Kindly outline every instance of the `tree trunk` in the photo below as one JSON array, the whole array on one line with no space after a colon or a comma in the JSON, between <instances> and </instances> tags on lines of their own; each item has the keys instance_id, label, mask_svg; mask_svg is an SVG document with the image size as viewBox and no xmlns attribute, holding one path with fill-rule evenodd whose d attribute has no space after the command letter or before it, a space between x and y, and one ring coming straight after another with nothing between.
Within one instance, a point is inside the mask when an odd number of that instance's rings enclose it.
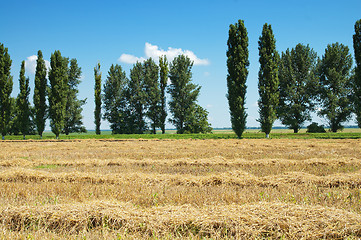
<instances>
[{"instance_id":1,"label":"tree trunk","mask_svg":"<svg viewBox=\"0 0 361 240\"><path fill-rule=\"evenodd\" d=\"M268 140L269 136L269 133L266 133L266 137Z\"/></svg>"},{"instance_id":2,"label":"tree trunk","mask_svg":"<svg viewBox=\"0 0 361 240\"><path fill-rule=\"evenodd\" d=\"M5 140L5 136L3 134L2 136L2 140Z\"/></svg>"},{"instance_id":3,"label":"tree trunk","mask_svg":"<svg viewBox=\"0 0 361 240\"><path fill-rule=\"evenodd\" d=\"M298 131L298 128L294 128L293 131L294 129L294 133L298 133L299 129Z\"/></svg>"},{"instance_id":4,"label":"tree trunk","mask_svg":"<svg viewBox=\"0 0 361 240\"><path fill-rule=\"evenodd\" d=\"M154 124L153 129L153 134L156 134L156 128Z\"/></svg>"},{"instance_id":5,"label":"tree trunk","mask_svg":"<svg viewBox=\"0 0 361 240\"><path fill-rule=\"evenodd\" d=\"M166 128L162 127L162 134L165 134L165 129Z\"/></svg>"},{"instance_id":6,"label":"tree trunk","mask_svg":"<svg viewBox=\"0 0 361 240\"><path fill-rule=\"evenodd\" d=\"M56 139L58 140L59 139L59 135L56 135Z\"/></svg>"},{"instance_id":7,"label":"tree trunk","mask_svg":"<svg viewBox=\"0 0 361 240\"><path fill-rule=\"evenodd\" d=\"M23 136L23 140L27 139L26 138L25 133Z\"/></svg>"},{"instance_id":8,"label":"tree trunk","mask_svg":"<svg viewBox=\"0 0 361 240\"><path fill-rule=\"evenodd\" d=\"M43 137L41 133L40 135L40 139L44 138Z\"/></svg>"}]
</instances>

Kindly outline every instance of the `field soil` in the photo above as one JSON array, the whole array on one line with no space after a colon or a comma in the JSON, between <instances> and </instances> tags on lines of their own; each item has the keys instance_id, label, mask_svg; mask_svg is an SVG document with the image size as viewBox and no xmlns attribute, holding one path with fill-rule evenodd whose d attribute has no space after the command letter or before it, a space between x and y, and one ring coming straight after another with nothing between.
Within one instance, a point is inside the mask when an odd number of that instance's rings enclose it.
<instances>
[{"instance_id":1,"label":"field soil","mask_svg":"<svg viewBox=\"0 0 361 240\"><path fill-rule=\"evenodd\" d=\"M0 141L0 239L281 239L361 239L361 139L327 139L323 140L307 139L284 139L172 140L147 140L143 139L117 140L93 140Z\"/></svg>"}]
</instances>

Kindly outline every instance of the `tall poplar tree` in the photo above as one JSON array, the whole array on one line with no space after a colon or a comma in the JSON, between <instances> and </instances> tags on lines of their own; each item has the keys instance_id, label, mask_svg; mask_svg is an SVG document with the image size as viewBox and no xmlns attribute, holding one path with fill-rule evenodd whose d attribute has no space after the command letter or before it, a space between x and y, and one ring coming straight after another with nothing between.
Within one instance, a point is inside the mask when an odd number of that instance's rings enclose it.
<instances>
[{"instance_id":1,"label":"tall poplar tree","mask_svg":"<svg viewBox=\"0 0 361 240\"><path fill-rule=\"evenodd\" d=\"M297 44L296 47L291 50L287 49L282 55L279 67L279 86L280 98L277 113L282 123L290 128L296 133L301 129L305 121L311 121L311 112L314 108L315 89L317 84L315 72L317 63L317 55L315 51L307 45Z\"/></svg>"},{"instance_id":2,"label":"tall poplar tree","mask_svg":"<svg viewBox=\"0 0 361 240\"><path fill-rule=\"evenodd\" d=\"M100 71L100 63L98 63L94 69L95 85L94 89L95 105L94 116L95 120L94 122L96 126L96 128L95 130L97 135L100 135L101 133L100 127L101 123L101 75L102 73Z\"/></svg>"},{"instance_id":3,"label":"tall poplar tree","mask_svg":"<svg viewBox=\"0 0 361 240\"><path fill-rule=\"evenodd\" d=\"M67 83L68 87L67 92L67 99L65 111L64 126L62 133L65 133L67 135L70 133L78 132L79 133L87 131L83 125L82 116L82 106L86 103L86 99L78 99L78 85L80 84L81 80L80 80L82 72L80 67L79 67L76 59L70 59L70 65L68 69L68 78Z\"/></svg>"},{"instance_id":4,"label":"tall poplar tree","mask_svg":"<svg viewBox=\"0 0 361 240\"><path fill-rule=\"evenodd\" d=\"M60 50L56 50L51 56L51 62L50 60L51 69L49 72L49 84L50 82L49 91L49 108L50 124L52 132L56 135L57 140L64 127L65 112L67 100L68 88L68 59L61 56Z\"/></svg>"},{"instance_id":5,"label":"tall poplar tree","mask_svg":"<svg viewBox=\"0 0 361 240\"><path fill-rule=\"evenodd\" d=\"M248 75L249 60L248 59L248 35L243 20L238 20L239 23L231 24L229 28L229 37L227 43L228 47L227 54L227 67L228 71L227 80L228 93L227 95L229 106L230 113L231 117L232 128L238 137L240 139L246 127L246 122L247 114L245 110L245 97L247 88L246 83Z\"/></svg>"},{"instance_id":6,"label":"tall poplar tree","mask_svg":"<svg viewBox=\"0 0 361 240\"><path fill-rule=\"evenodd\" d=\"M113 134L122 134L133 133L134 127L134 122L131 114L129 110L129 104L127 100L127 88L129 80L127 78L125 73L122 69L120 65L112 65L111 66L108 72L108 75L103 88L103 104L104 112L103 119L105 119L110 123L110 127Z\"/></svg>"},{"instance_id":7,"label":"tall poplar tree","mask_svg":"<svg viewBox=\"0 0 361 240\"><path fill-rule=\"evenodd\" d=\"M356 113L356 117L358 125L361 129L361 19L357 21L356 22L354 27L355 29L355 33L353 36L353 43L355 59L356 66L355 69L355 74L353 80L354 80L353 84L354 88L354 112Z\"/></svg>"},{"instance_id":8,"label":"tall poplar tree","mask_svg":"<svg viewBox=\"0 0 361 240\"><path fill-rule=\"evenodd\" d=\"M166 102L166 98L165 91L167 86L168 76L169 71L168 64L166 56L162 56L159 58L160 78L160 90L161 106L160 123L160 127L162 131L162 134L165 134L165 124L167 116Z\"/></svg>"},{"instance_id":9,"label":"tall poplar tree","mask_svg":"<svg viewBox=\"0 0 361 240\"><path fill-rule=\"evenodd\" d=\"M147 109L146 116L150 119L151 123L150 124L153 134L156 134L156 128L160 126L161 106L161 91L159 81L159 69L155 62L154 62L152 58L148 58L144 63L144 88L146 92L146 101Z\"/></svg>"},{"instance_id":10,"label":"tall poplar tree","mask_svg":"<svg viewBox=\"0 0 361 240\"><path fill-rule=\"evenodd\" d=\"M30 110L29 95L30 93L29 80L30 79L25 77L25 61L22 61L20 73L19 78L19 85L20 91L17 98L17 112L20 130L23 136L23 140L28 133L29 132L31 123L30 118Z\"/></svg>"},{"instance_id":11,"label":"tall poplar tree","mask_svg":"<svg viewBox=\"0 0 361 240\"><path fill-rule=\"evenodd\" d=\"M141 62L137 62L130 71L130 80L128 86L127 99L128 97L129 104L134 117L134 133L141 134L147 129L146 122L145 123L146 93L144 87L144 68Z\"/></svg>"},{"instance_id":12,"label":"tall poplar tree","mask_svg":"<svg viewBox=\"0 0 361 240\"><path fill-rule=\"evenodd\" d=\"M259 39L259 60L260 64L259 77L258 87L260 98L258 102L260 119L256 120L260 122L262 131L265 132L267 138L268 138L272 128L272 126L277 117L276 116L276 109L279 101L279 97L278 86L279 86L278 71L279 54L276 50L276 42L271 26L266 23L263 27L262 34Z\"/></svg>"},{"instance_id":13,"label":"tall poplar tree","mask_svg":"<svg viewBox=\"0 0 361 240\"><path fill-rule=\"evenodd\" d=\"M11 94L13 86L13 79L10 73L12 61L8 52L8 48L5 48L1 42L0 45L0 129L2 136L3 141L7 133L10 119L11 103Z\"/></svg>"},{"instance_id":14,"label":"tall poplar tree","mask_svg":"<svg viewBox=\"0 0 361 240\"><path fill-rule=\"evenodd\" d=\"M352 95L351 70L352 64L352 57L347 46L337 43L328 45L318 67L319 81L319 93L320 109L319 115L324 117L327 119L332 132L337 132L337 130L343 129L342 123L350 119L352 111L351 97Z\"/></svg>"},{"instance_id":15,"label":"tall poplar tree","mask_svg":"<svg viewBox=\"0 0 361 240\"><path fill-rule=\"evenodd\" d=\"M35 78L34 82L35 84L33 100L34 104L34 115L36 128L41 139L45 128L45 122L47 118L47 109L46 98L47 80L46 76L47 74L47 70L43 56L42 52L39 49L38 54L37 63L36 67Z\"/></svg>"}]
</instances>

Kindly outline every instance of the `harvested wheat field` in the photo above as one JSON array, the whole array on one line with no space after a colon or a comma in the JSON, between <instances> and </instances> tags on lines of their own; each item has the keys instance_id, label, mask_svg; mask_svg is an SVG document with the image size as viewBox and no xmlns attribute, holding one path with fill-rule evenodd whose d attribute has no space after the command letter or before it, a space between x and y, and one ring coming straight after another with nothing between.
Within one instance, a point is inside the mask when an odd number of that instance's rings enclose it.
<instances>
[{"instance_id":1,"label":"harvested wheat field","mask_svg":"<svg viewBox=\"0 0 361 240\"><path fill-rule=\"evenodd\" d=\"M281 239L361 239L361 140L310 140L294 139L244 140L92 140L60 141L0 141L0 239L6 239Z\"/></svg>"}]
</instances>

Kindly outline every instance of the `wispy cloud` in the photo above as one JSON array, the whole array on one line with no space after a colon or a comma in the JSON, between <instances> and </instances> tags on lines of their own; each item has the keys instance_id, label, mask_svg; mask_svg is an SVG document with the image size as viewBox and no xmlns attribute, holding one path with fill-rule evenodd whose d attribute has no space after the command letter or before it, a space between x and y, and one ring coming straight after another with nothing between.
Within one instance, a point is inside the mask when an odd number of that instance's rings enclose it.
<instances>
[{"instance_id":1,"label":"wispy cloud","mask_svg":"<svg viewBox=\"0 0 361 240\"><path fill-rule=\"evenodd\" d=\"M27 59L25 61L25 68L27 73L30 74L35 74L37 62L36 62L38 57L36 56L38 55L34 55L27 57ZM50 68L50 62L46 60L45 61L45 62L48 72Z\"/></svg>"},{"instance_id":2,"label":"wispy cloud","mask_svg":"<svg viewBox=\"0 0 361 240\"><path fill-rule=\"evenodd\" d=\"M133 55L127 54L122 54L117 61L129 64L133 64L139 61L141 62L151 57L157 61L158 61L159 57L165 55L169 61L171 61L176 57L179 55L185 55L189 57L194 63L194 65L209 65L210 63L208 59L201 59L196 56L193 51L187 50L183 50L180 48L175 48L169 47L168 50L164 50L160 48L156 45L153 45L149 43L145 43L145 47L144 51L145 53L145 57L137 57Z\"/></svg>"}]
</instances>

